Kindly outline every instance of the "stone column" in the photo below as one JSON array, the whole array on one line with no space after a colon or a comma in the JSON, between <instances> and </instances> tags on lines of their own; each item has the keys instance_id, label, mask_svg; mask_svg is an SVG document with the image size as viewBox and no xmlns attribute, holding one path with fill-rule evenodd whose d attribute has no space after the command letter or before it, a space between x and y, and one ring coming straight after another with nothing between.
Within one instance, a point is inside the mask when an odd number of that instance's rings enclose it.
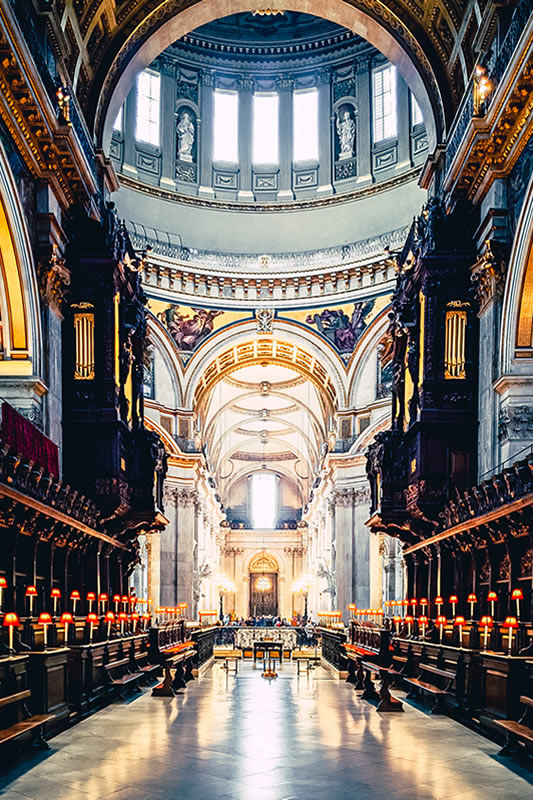
<instances>
[{"instance_id":1,"label":"stone column","mask_svg":"<svg viewBox=\"0 0 533 800\"><path fill-rule=\"evenodd\" d=\"M333 194L332 175L332 143L331 139L332 127L331 84L331 70L322 70L317 74L318 98L319 165L318 172L318 181L317 196L327 196Z\"/></svg>"},{"instance_id":2,"label":"stone column","mask_svg":"<svg viewBox=\"0 0 533 800\"><path fill-rule=\"evenodd\" d=\"M239 132L239 157L240 185L237 197L239 201L250 202L254 200L254 195L251 187L252 173L252 139L253 117L253 79L243 76L240 81L239 104L239 120L238 124Z\"/></svg>"},{"instance_id":3,"label":"stone column","mask_svg":"<svg viewBox=\"0 0 533 800\"><path fill-rule=\"evenodd\" d=\"M354 602L359 607L369 607L371 602L371 535L364 523L368 516L370 498L369 489L366 485L355 488L343 488L335 491L336 564L335 568L337 591L337 608L343 612L343 618L347 618L347 605ZM379 543L377 537L374 549L378 555Z\"/></svg>"},{"instance_id":4,"label":"stone column","mask_svg":"<svg viewBox=\"0 0 533 800\"><path fill-rule=\"evenodd\" d=\"M214 197L214 191L212 185L213 139L214 101L213 95L214 85L214 75L212 71L205 70L201 74L200 97L200 115L197 120L198 126L198 153L197 158L199 166L199 184L198 195L205 197Z\"/></svg>"},{"instance_id":5,"label":"stone column","mask_svg":"<svg viewBox=\"0 0 533 800\"><path fill-rule=\"evenodd\" d=\"M279 96L279 181L277 199L281 201L289 201L294 199L294 194L292 188L292 167L293 145L293 113L292 102L293 80L286 76L280 76L277 82Z\"/></svg>"},{"instance_id":6,"label":"stone column","mask_svg":"<svg viewBox=\"0 0 533 800\"><path fill-rule=\"evenodd\" d=\"M126 98L124 105L123 118L124 142L124 146L122 170L124 174L137 177L138 173L136 166L136 140L135 136L136 130L136 124L137 96L136 85L135 83Z\"/></svg>"},{"instance_id":7,"label":"stone column","mask_svg":"<svg viewBox=\"0 0 533 800\"><path fill-rule=\"evenodd\" d=\"M159 603L164 606L174 606L178 603L177 594L177 544L178 540L177 517L177 506L180 489L174 485L165 485L164 493L165 514L170 521L165 530L160 533L159 542L159 562L155 559L156 554L152 552L152 575L158 572L159 593L160 591ZM151 599L155 602L155 597Z\"/></svg>"},{"instance_id":8,"label":"stone column","mask_svg":"<svg viewBox=\"0 0 533 800\"><path fill-rule=\"evenodd\" d=\"M176 73L175 66L171 61L163 60L160 75L161 73L161 107L163 111L161 115L161 171L160 184L163 188L174 190L175 186L176 131Z\"/></svg>"},{"instance_id":9,"label":"stone column","mask_svg":"<svg viewBox=\"0 0 533 800\"><path fill-rule=\"evenodd\" d=\"M356 99L358 112L356 120L357 174L357 184L362 186L373 182L372 171L372 140L371 117L371 83L372 77L371 60L368 56L357 59L356 68Z\"/></svg>"},{"instance_id":10,"label":"stone column","mask_svg":"<svg viewBox=\"0 0 533 800\"><path fill-rule=\"evenodd\" d=\"M397 72L397 125L398 147L398 157L396 170L403 171L411 165L410 156L410 124L409 101L409 90L406 83Z\"/></svg>"}]
</instances>

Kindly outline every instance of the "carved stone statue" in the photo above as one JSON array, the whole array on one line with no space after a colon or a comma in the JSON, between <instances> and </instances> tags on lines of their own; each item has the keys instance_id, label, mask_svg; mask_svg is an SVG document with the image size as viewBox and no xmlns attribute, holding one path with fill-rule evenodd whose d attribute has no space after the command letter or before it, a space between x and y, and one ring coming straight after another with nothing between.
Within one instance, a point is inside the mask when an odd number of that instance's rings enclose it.
<instances>
[{"instance_id":1,"label":"carved stone statue","mask_svg":"<svg viewBox=\"0 0 533 800\"><path fill-rule=\"evenodd\" d=\"M330 595L333 607L335 605L336 591L336 578L335 573L328 565L322 562L318 565L317 572L317 577L324 578L327 583L326 593Z\"/></svg>"},{"instance_id":2,"label":"carved stone statue","mask_svg":"<svg viewBox=\"0 0 533 800\"><path fill-rule=\"evenodd\" d=\"M196 129L194 120L190 112L184 109L180 114L177 126L178 142L178 158L182 161L192 162L193 158L192 153L194 144Z\"/></svg>"},{"instance_id":3,"label":"carved stone statue","mask_svg":"<svg viewBox=\"0 0 533 800\"><path fill-rule=\"evenodd\" d=\"M354 154L354 144L356 127L355 122L348 108L342 106L337 113L336 126L340 149L339 160L352 158Z\"/></svg>"}]
</instances>

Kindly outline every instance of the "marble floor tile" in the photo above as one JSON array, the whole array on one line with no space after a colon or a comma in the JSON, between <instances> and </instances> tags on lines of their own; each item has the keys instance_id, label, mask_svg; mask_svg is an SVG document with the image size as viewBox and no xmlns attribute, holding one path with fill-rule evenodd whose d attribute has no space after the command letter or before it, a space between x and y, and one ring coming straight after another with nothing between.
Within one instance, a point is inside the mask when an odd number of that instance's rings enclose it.
<instances>
[{"instance_id":1,"label":"marble floor tile","mask_svg":"<svg viewBox=\"0 0 533 800\"><path fill-rule=\"evenodd\" d=\"M0 795L3 800L219 800L520 800L533 797L532 768L497 756L498 746L446 717L433 717L405 702L405 714L378 714L374 706L361 700L351 686L335 679L328 671L318 667L308 676L298 679L291 665L284 665L277 681L265 682L253 665L243 665L238 677L230 677L217 664L176 698L152 698L149 691L131 702L108 707L51 740L49 752L23 756L10 768L0 771Z\"/></svg>"}]
</instances>

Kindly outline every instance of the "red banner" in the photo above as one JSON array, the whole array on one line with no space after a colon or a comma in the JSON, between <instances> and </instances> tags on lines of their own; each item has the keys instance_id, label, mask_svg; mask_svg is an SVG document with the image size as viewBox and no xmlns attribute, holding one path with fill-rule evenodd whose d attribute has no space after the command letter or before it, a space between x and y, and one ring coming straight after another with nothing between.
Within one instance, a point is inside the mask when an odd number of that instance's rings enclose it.
<instances>
[{"instance_id":1,"label":"red banner","mask_svg":"<svg viewBox=\"0 0 533 800\"><path fill-rule=\"evenodd\" d=\"M2 405L2 421L0 433L1 439L12 447L18 454L24 458L30 459L58 479L59 473L58 447L34 425L5 401Z\"/></svg>"}]
</instances>

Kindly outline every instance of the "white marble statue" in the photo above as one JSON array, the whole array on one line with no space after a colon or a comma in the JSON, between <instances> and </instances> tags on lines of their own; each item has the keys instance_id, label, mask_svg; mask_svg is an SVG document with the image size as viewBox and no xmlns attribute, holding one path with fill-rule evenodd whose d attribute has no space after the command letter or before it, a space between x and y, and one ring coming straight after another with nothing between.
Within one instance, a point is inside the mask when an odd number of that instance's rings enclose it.
<instances>
[{"instance_id":1,"label":"white marble statue","mask_svg":"<svg viewBox=\"0 0 533 800\"><path fill-rule=\"evenodd\" d=\"M340 149L339 160L352 158L354 154L355 127L355 122L349 110L345 106L337 112L336 126Z\"/></svg>"},{"instance_id":2,"label":"white marble statue","mask_svg":"<svg viewBox=\"0 0 533 800\"><path fill-rule=\"evenodd\" d=\"M178 158L182 161L192 162L192 152L194 144L195 134L195 124L192 116L189 111L185 110L180 113L177 127L178 141Z\"/></svg>"}]
</instances>

